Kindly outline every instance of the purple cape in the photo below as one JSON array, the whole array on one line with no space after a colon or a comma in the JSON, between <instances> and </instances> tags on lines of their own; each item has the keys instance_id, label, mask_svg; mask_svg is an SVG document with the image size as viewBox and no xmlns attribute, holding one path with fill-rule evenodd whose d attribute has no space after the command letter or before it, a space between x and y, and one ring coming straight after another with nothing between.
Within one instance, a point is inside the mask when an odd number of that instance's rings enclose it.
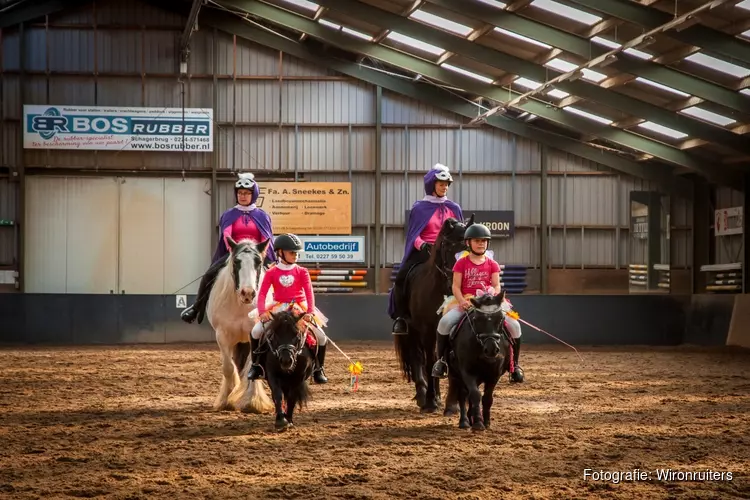
<instances>
[{"instance_id":1,"label":"purple cape","mask_svg":"<svg viewBox=\"0 0 750 500\"><path fill-rule=\"evenodd\" d=\"M449 208L455 215L459 221L463 221L463 215L460 206L451 200L447 200L443 203L435 203L424 200L418 200L412 206L409 218L409 224L406 237L406 244L403 257L401 263L403 264L413 251L416 251L414 244L417 238L424 229L429 221L437 210L443 210L443 206Z\"/></svg>"},{"instance_id":2,"label":"purple cape","mask_svg":"<svg viewBox=\"0 0 750 500\"><path fill-rule=\"evenodd\" d=\"M404 254L401 263L402 265L416 249L414 246L416 240L434 214L436 210L441 210L445 207L449 208L455 215L459 221L463 221L463 215L460 206L451 200L447 200L443 203L435 203L424 200L418 200L413 205L409 217L409 224L406 237L406 244ZM393 292L393 287L390 292L388 314L392 315L394 311Z\"/></svg>"},{"instance_id":3,"label":"purple cape","mask_svg":"<svg viewBox=\"0 0 750 500\"><path fill-rule=\"evenodd\" d=\"M212 259L212 264L228 255L229 253L224 242L223 234L225 229L236 221L244 213L234 206L223 213L220 219L219 239L218 244ZM265 239L272 239L273 235L272 225L270 218L266 212L259 208L255 209L247 213L256 225L261 235ZM275 254L272 240L266 249L267 259L271 261L275 261Z\"/></svg>"}]
</instances>

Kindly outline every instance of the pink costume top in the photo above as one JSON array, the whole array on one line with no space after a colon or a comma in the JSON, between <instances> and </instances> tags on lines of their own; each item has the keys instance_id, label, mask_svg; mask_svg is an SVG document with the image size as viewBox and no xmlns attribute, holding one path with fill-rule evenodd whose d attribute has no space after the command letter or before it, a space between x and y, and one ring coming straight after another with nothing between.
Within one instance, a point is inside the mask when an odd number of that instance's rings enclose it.
<instances>
[{"instance_id":1,"label":"pink costume top","mask_svg":"<svg viewBox=\"0 0 750 500\"><path fill-rule=\"evenodd\" d=\"M295 302L299 304L306 304L306 310L312 313L315 309L314 297L309 273L307 269L296 264L291 265L280 263L265 272L260 289L257 302L258 313L262 315L267 311L266 298L270 287L273 286L274 300L277 303Z\"/></svg>"},{"instance_id":2,"label":"pink costume top","mask_svg":"<svg viewBox=\"0 0 750 500\"><path fill-rule=\"evenodd\" d=\"M265 240L264 239L252 218L247 214L243 214L235 220L233 224L227 226L223 234L224 242L228 250L227 236L231 236L234 241L238 242L244 239L250 239L258 243Z\"/></svg>"},{"instance_id":3,"label":"pink costume top","mask_svg":"<svg viewBox=\"0 0 750 500\"><path fill-rule=\"evenodd\" d=\"M446 219L451 217L456 218L456 216L453 211L446 207L445 210L436 210L420 234L415 240L414 246L419 251L424 243L434 244L438 236L443 224Z\"/></svg>"},{"instance_id":4,"label":"pink costume top","mask_svg":"<svg viewBox=\"0 0 750 500\"><path fill-rule=\"evenodd\" d=\"M468 256L459 259L453 267L453 271L462 274L461 291L463 295L470 295L475 296L478 290L484 290L491 286L492 274L500 272L500 267L498 263L491 258L487 257L484 263L478 265L473 263Z\"/></svg>"}]
</instances>

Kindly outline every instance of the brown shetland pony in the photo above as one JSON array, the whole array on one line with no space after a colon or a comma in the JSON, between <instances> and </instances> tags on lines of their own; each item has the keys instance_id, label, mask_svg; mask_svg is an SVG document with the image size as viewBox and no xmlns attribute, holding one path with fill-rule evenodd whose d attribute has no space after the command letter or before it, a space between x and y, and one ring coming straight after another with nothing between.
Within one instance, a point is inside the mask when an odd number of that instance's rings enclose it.
<instances>
[{"instance_id":1,"label":"brown shetland pony","mask_svg":"<svg viewBox=\"0 0 750 500\"><path fill-rule=\"evenodd\" d=\"M466 228L474 222L474 214L467 222L461 222L454 218L446 219L437 238L427 262L416 265L407 276L405 288L408 295L410 318L408 322L408 334L394 336L396 353L404 376L408 382L415 382L417 404L422 412L432 413L437 411L440 401L440 393L439 380L431 376L432 367L436 360L436 344L437 326L441 317L436 312L443 302L446 295L451 295L452 269L456 261L456 254L465 249L464 236Z\"/></svg>"}]
</instances>

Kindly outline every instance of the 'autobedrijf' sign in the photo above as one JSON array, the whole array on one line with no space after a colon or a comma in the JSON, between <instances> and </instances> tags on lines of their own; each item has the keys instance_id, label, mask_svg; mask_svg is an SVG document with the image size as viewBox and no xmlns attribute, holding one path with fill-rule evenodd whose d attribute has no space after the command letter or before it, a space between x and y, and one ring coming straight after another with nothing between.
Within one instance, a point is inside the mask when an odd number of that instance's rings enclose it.
<instances>
[{"instance_id":1,"label":"'autobedrijf' sign","mask_svg":"<svg viewBox=\"0 0 750 500\"><path fill-rule=\"evenodd\" d=\"M473 213L475 217L474 223L481 223L487 226L493 236L502 238L513 237L515 232L514 215L514 211L510 210L500 210L474 211L463 209L464 217L468 219ZM405 227L408 227L409 217L411 210L406 210L405 217Z\"/></svg>"}]
</instances>

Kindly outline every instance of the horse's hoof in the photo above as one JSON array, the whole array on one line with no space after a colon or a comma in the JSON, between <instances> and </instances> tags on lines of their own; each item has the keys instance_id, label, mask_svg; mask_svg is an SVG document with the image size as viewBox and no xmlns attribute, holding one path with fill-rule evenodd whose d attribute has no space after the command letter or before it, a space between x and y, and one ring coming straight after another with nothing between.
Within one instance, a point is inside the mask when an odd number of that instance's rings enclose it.
<instances>
[{"instance_id":1,"label":"horse's hoof","mask_svg":"<svg viewBox=\"0 0 750 500\"><path fill-rule=\"evenodd\" d=\"M287 418L276 419L274 426L275 424L275 429L278 431L283 431L290 427L290 423L285 419Z\"/></svg>"},{"instance_id":2,"label":"horse's hoof","mask_svg":"<svg viewBox=\"0 0 750 500\"><path fill-rule=\"evenodd\" d=\"M445 409L444 410L444 416L452 416L458 413L459 409L458 405L459 404L455 403L451 405L446 405Z\"/></svg>"},{"instance_id":3,"label":"horse's hoof","mask_svg":"<svg viewBox=\"0 0 750 500\"><path fill-rule=\"evenodd\" d=\"M421 389L423 390L417 390L416 396L415 398L420 409L425 407L426 405L426 389Z\"/></svg>"},{"instance_id":4,"label":"horse's hoof","mask_svg":"<svg viewBox=\"0 0 750 500\"><path fill-rule=\"evenodd\" d=\"M462 419L459 423L459 428L462 429L467 429L471 427L469 422L468 419Z\"/></svg>"},{"instance_id":5,"label":"horse's hoof","mask_svg":"<svg viewBox=\"0 0 750 500\"><path fill-rule=\"evenodd\" d=\"M437 411L437 407L432 404L430 404L421 408L420 411L422 413L426 413L430 414L438 412Z\"/></svg>"},{"instance_id":6,"label":"horse's hoof","mask_svg":"<svg viewBox=\"0 0 750 500\"><path fill-rule=\"evenodd\" d=\"M474 431L479 431L477 432L485 431L485 426L483 422L481 420L477 419L471 427L473 432Z\"/></svg>"}]
</instances>

